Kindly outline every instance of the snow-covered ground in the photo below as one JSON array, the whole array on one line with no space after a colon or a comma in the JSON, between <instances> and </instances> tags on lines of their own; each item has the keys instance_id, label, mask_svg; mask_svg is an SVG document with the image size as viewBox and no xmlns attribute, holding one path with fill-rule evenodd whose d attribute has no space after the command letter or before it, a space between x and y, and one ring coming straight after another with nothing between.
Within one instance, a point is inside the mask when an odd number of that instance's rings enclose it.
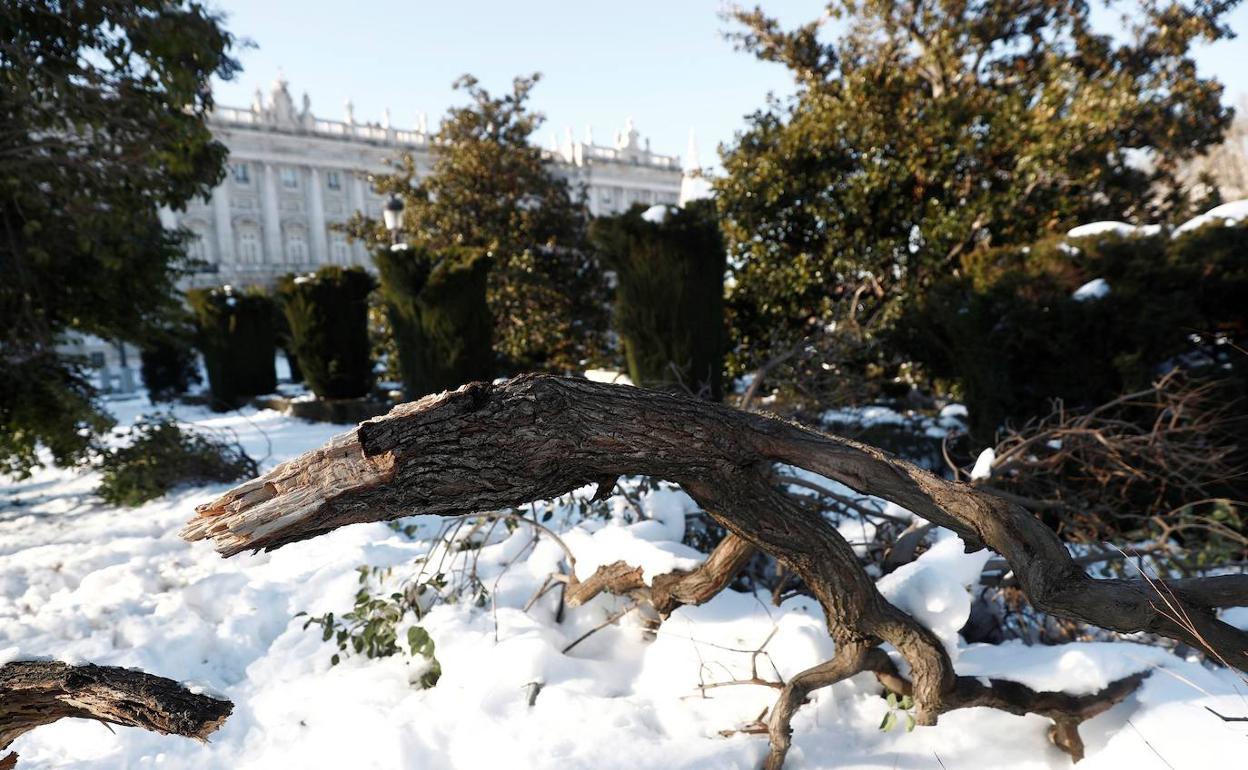
<instances>
[{"instance_id":1,"label":"snow-covered ground","mask_svg":"<svg viewBox=\"0 0 1248 770\"><path fill-rule=\"evenodd\" d=\"M349 657L331 668L333 645L293 616L350 610L362 565L393 566L396 586L426 552L440 522L419 522L407 533L382 524L358 525L268 554L221 559L205 544L188 545L176 536L197 505L224 491L226 485L190 489L127 511L94 501L95 474L45 469L26 481L0 485L0 661L33 656L137 667L224 694L235 703L234 714L208 744L70 719L28 733L15 744L24 768L559 768L755 768L766 752L763 735L719 735L753 721L774 701L774 689L753 685L699 689L703 685L750 676L751 651L768 641L757 671L764 678L787 677L833 653L816 603L800 597L774 608L767 597L727 591L703 607L683 608L649 635L635 611L563 654L562 649L626 604L604 596L556 621L556 591L522 609L562 559L560 548L528 527L497 527L480 550L460 553L461 566L471 557L491 600L439 605L421 622L435 640L443 674L435 689L418 689L421 659ZM1248 717L1248 687L1238 678L1136 643L1083 643L1058 647L966 646L955 633L970 604L962 583L977 574L982 555L965 556L950 540L881 582L886 595L936 628L957 652L957 668L967 674L1012 678L1038 688L1089 692L1133 671L1153 669L1139 692L1082 727L1089 754L1081 768L1199 768L1235 766L1248 749L1248 724L1222 721L1205 709ZM1046 741L1047 720L979 709L948 713L932 728L878 730L888 707L872 677L860 676L815 694L797 718L788 768L1067 768L1070 760ZM627 522L625 501L614 499L616 518L581 520L563 510L547 522L573 550L582 578L602 563L623 558L653 573L695 564L702 556L680 542L691 501L676 491L657 490L641 496L642 521ZM179 418L235 434L265 468L320 444L344 426L308 425L268 411L222 415L180 407ZM122 422L132 420L144 404L124 401L114 405ZM527 704L534 681L542 686L532 707Z\"/></svg>"}]
</instances>

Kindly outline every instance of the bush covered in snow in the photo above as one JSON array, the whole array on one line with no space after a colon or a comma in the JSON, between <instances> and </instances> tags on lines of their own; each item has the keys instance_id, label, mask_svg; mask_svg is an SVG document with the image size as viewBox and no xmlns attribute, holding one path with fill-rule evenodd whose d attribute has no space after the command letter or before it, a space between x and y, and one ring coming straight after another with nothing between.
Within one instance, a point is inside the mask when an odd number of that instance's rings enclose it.
<instances>
[{"instance_id":1,"label":"bush covered in snow","mask_svg":"<svg viewBox=\"0 0 1248 770\"><path fill-rule=\"evenodd\" d=\"M301 372L311 390L320 398L358 398L366 395L374 385L368 327L368 298L376 283L366 270L359 267L344 268L332 265L323 267L313 274L287 277L279 285L278 296L289 333L291 349L294 353Z\"/></svg>"},{"instance_id":2,"label":"bush covered in snow","mask_svg":"<svg viewBox=\"0 0 1248 770\"><path fill-rule=\"evenodd\" d=\"M1248 361L1232 352L1243 345L1248 325L1248 227L1217 225L1178 234L1101 232L1083 238L1050 238L1029 246L976 251L963 258L961 276L941 281L911 310L903 325L902 346L937 377L946 379L970 409L973 431L987 441L1005 419L1023 420L1048 412L1050 399L1061 398L1068 406L1085 407L1107 402L1124 391L1146 386L1161 372L1175 367L1233 376L1242 384L1248 371Z\"/></svg>"},{"instance_id":3,"label":"bush covered in snow","mask_svg":"<svg viewBox=\"0 0 1248 770\"><path fill-rule=\"evenodd\" d=\"M171 415L140 419L128 431L129 445L105 451L99 461L101 480L96 491L105 501L113 505L134 507L154 499L180 486L235 481L256 476L258 465L237 443L228 442L182 426Z\"/></svg>"}]
</instances>

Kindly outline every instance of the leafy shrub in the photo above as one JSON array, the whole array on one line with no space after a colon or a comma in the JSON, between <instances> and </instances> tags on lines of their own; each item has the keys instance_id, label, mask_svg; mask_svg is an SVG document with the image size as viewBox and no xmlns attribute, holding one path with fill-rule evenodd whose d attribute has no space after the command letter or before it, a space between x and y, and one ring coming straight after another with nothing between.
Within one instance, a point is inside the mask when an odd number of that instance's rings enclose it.
<instances>
[{"instance_id":1,"label":"leafy shrub","mask_svg":"<svg viewBox=\"0 0 1248 770\"><path fill-rule=\"evenodd\" d=\"M141 375L151 403L172 401L200 381L197 363L197 355L190 342L190 334L173 331L160 339L143 346L140 352Z\"/></svg>"},{"instance_id":2,"label":"leafy shrub","mask_svg":"<svg viewBox=\"0 0 1248 770\"><path fill-rule=\"evenodd\" d=\"M724 330L724 281L726 254L712 201L694 201L683 209L668 207L663 221L648 221L640 204L620 216L597 219L591 226L591 239L603 255L604 263L617 274L614 324L622 342L629 375L636 384L657 387L676 385L717 400L722 397Z\"/></svg>"},{"instance_id":3,"label":"leafy shrub","mask_svg":"<svg viewBox=\"0 0 1248 770\"><path fill-rule=\"evenodd\" d=\"M228 286L219 288L191 290L186 295L196 323L196 343L204 357L211 393L211 407L217 410L235 409L249 397L272 392L276 388L274 311L272 299L260 289L239 292Z\"/></svg>"},{"instance_id":4,"label":"leafy shrub","mask_svg":"<svg viewBox=\"0 0 1248 770\"><path fill-rule=\"evenodd\" d=\"M1226 227L1215 224L1171 238L1168 232L1149 237L1100 236L1080 239L1051 238L1028 247L987 250L972 253L962 260L962 276L936 283L902 321L901 345L935 377L944 379L969 407L973 433L985 443L1006 419L1020 421L1048 412L1050 399L1060 398L1071 409L1106 403L1122 392L1144 388L1164 370L1176 367L1245 380L1248 362L1238 354L1248 329L1248 226ZM1106 296L1080 301L1072 296L1079 287L1100 277L1110 286Z\"/></svg>"},{"instance_id":5,"label":"leafy shrub","mask_svg":"<svg viewBox=\"0 0 1248 770\"><path fill-rule=\"evenodd\" d=\"M374 286L374 280L362 267L325 266L313 274L285 278L278 291L284 316L289 328L291 346L303 375L312 391L320 398L360 398L371 390L373 382L372 362L368 334L368 297Z\"/></svg>"},{"instance_id":6,"label":"leafy shrub","mask_svg":"<svg viewBox=\"0 0 1248 770\"><path fill-rule=\"evenodd\" d=\"M338 618L331 612L321 616L308 616L304 630L315 624L321 628L323 641L334 641L340 652L331 655L331 665L337 665L344 654L359 654L371 659L389 657L402 652L398 639L398 627L410 609L418 609L400 592L383 595L381 586L390 576L391 569L362 566L358 568L360 587L356 595L353 609ZM423 628L413 625L408 628L405 635L407 647L413 657L422 657L429 663L418 682L425 688L434 687L441 676L441 666L435 655L435 644ZM305 612L299 612L296 617L307 616Z\"/></svg>"},{"instance_id":7,"label":"leafy shrub","mask_svg":"<svg viewBox=\"0 0 1248 770\"><path fill-rule=\"evenodd\" d=\"M487 279L491 266L490 255L479 249L454 248L435 253L419 245L397 250L381 249L373 256L380 273L380 290L394 337L406 397L410 399L456 387L471 381L492 379L494 372L491 316L486 300Z\"/></svg>"},{"instance_id":8,"label":"leafy shrub","mask_svg":"<svg viewBox=\"0 0 1248 770\"><path fill-rule=\"evenodd\" d=\"M143 418L129 429L130 442L127 446L102 453L99 464L103 479L96 491L107 503L120 506L136 506L160 496L181 485L236 481L257 476L257 463L236 443L225 442L180 426L170 415Z\"/></svg>"}]
</instances>

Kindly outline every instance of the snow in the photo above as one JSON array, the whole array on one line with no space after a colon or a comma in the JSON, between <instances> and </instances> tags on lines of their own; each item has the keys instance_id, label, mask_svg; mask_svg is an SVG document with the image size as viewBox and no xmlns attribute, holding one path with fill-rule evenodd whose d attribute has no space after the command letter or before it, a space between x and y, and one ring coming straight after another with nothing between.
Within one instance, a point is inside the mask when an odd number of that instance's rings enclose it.
<instances>
[{"instance_id":1,"label":"snow","mask_svg":"<svg viewBox=\"0 0 1248 770\"><path fill-rule=\"evenodd\" d=\"M1104 278L1096 278L1080 286L1072 293L1071 298L1078 302L1084 302L1103 298L1110 293L1110 286Z\"/></svg>"},{"instance_id":2,"label":"snow","mask_svg":"<svg viewBox=\"0 0 1248 770\"><path fill-rule=\"evenodd\" d=\"M761 678L790 677L834 653L819 605L800 595L775 608L768 595L728 590L701 607L682 607L652 633L634 610L564 653L566 646L629 604L627 599L603 595L557 619L557 590L523 609L564 556L550 538L533 539L532 527L494 527L476 550L432 549L441 520L411 519L411 536L382 524L356 525L270 553L221 559L205 543L186 544L176 534L196 505L218 496L227 484L183 490L129 511L107 507L90 495L99 478L91 471L42 470L28 480L0 485L0 663L34 656L141 668L231 698L235 712L209 743L69 719L31 731L13 744L25 768L427 768L438 770L500 766L567 770L664 767L680 770L756 769L767 751L765 736L718 733L746 725L773 703L777 691L761 686L701 687L750 676L755 657ZM1212 717L1205 706L1235 717L1248 714L1238 678L1139 643L1084 643L1047 647L965 645L956 634L971 604L968 590L989 554L966 554L953 534L939 530L923 556L879 580L880 591L939 635L965 674L1014 679L1033 686L1085 693L1133 671L1152 670L1139 692L1082 727L1088 755L1081 768L1155 767L1213 768L1242 753L1246 727ZM1065 770L1071 763L1046 741L1047 720L976 708L945 714L936 727L882 733L877 728L887 707L872 676L860 675L814 694L795 720L789 769L962 767ZM490 597L483 608L466 601L435 606L420 623L435 641L444 676L432 690L412 686L425 664L403 656L372 660L352 655L331 668L332 646L294 614L349 610L361 565L393 566L395 590L424 555L447 557L448 573L473 560ZM600 564L622 558L643 567L645 577L697 564L704 556L679 542L695 504L675 488L631 489L632 502L613 497L608 518L583 517L571 506L557 506L546 523L573 549L582 578ZM341 429L250 409L225 415L179 406L177 418L236 436L265 469L323 442ZM147 409L145 401L113 404L122 425ZM867 521L841 525L850 540L871 536ZM534 681L542 687L532 708L526 702Z\"/></svg>"},{"instance_id":3,"label":"snow","mask_svg":"<svg viewBox=\"0 0 1248 770\"><path fill-rule=\"evenodd\" d=\"M1144 225L1135 225L1118 221L1099 221L1078 226L1068 231L1067 237L1074 238L1082 238L1110 234L1122 237L1142 237L1153 236L1161 232L1161 226L1156 224Z\"/></svg>"},{"instance_id":4,"label":"snow","mask_svg":"<svg viewBox=\"0 0 1248 770\"><path fill-rule=\"evenodd\" d=\"M1202 214L1192 218L1175 229L1174 236L1200 228L1208 224L1220 223L1226 226L1235 225L1248 218L1248 199L1243 199L1222 204Z\"/></svg>"},{"instance_id":5,"label":"snow","mask_svg":"<svg viewBox=\"0 0 1248 770\"><path fill-rule=\"evenodd\" d=\"M977 584L984 565L991 554L986 549L970 554L964 553L964 542L954 535L940 541L914 561L901 567L877 581L877 587L884 597L933 631L956 662L959 651L959 631L969 618L972 598L967 589Z\"/></svg>"},{"instance_id":6,"label":"snow","mask_svg":"<svg viewBox=\"0 0 1248 770\"><path fill-rule=\"evenodd\" d=\"M990 447L981 451L977 458L970 475L971 480L981 480L990 478L992 474L992 466L996 458L994 449Z\"/></svg>"},{"instance_id":7,"label":"snow","mask_svg":"<svg viewBox=\"0 0 1248 770\"><path fill-rule=\"evenodd\" d=\"M627 374L618 371L606 369L590 369L583 372L586 379L595 382L622 384L630 385L634 384Z\"/></svg>"},{"instance_id":8,"label":"snow","mask_svg":"<svg viewBox=\"0 0 1248 770\"><path fill-rule=\"evenodd\" d=\"M666 222L670 212L670 207L665 204L657 204L650 207L643 212L641 216L643 220L657 225Z\"/></svg>"}]
</instances>

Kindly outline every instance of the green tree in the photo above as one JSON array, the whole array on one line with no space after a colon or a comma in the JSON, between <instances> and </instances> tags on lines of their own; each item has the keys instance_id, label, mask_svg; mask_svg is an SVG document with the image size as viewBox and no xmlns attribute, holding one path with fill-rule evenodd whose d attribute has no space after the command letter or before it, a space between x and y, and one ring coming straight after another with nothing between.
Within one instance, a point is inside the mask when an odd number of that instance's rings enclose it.
<instances>
[{"instance_id":1,"label":"green tree","mask_svg":"<svg viewBox=\"0 0 1248 770\"><path fill-rule=\"evenodd\" d=\"M0 276L0 462L4 470L21 473L40 463L37 447L45 445L58 465L82 461L98 433L110 425L77 363L58 354L57 345L69 332L142 342L179 306L174 285L185 263L181 235L163 232L157 218L158 206L182 207L195 195L206 195L222 177L227 149L212 138L204 121L212 106L210 78L230 79L238 67L229 53L235 43L215 15L191 0L16 0L0 4Z\"/></svg>"},{"instance_id":2,"label":"green tree","mask_svg":"<svg viewBox=\"0 0 1248 770\"><path fill-rule=\"evenodd\" d=\"M403 237L410 243L423 245L436 252L455 247L481 248L495 259L489 275L489 304L494 317L496 347L515 369L573 370L600 351L606 320L606 297L600 269L584 245L587 214L579 193L553 173L541 150L530 139L544 118L526 105L539 76L515 79L511 92L495 98L470 75L454 83L471 97L468 105L451 109L434 137L432 169L420 178L410 155L399 160L393 174L375 177L373 183L378 192L398 194L404 200ZM378 221L358 216L348 224L348 232L377 248L389 243L389 236Z\"/></svg>"},{"instance_id":3,"label":"green tree","mask_svg":"<svg viewBox=\"0 0 1248 770\"><path fill-rule=\"evenodd\" d=\"M630 378L638 385L650 387L676 386L718 401L722 396L724 321L723 308L725 252L713 201L693 201L685 208L666 207L661 220L649 217L641 204L618 216L594 220L590 237L616 275L614 327L620 336Z\"/></svg>"},{"instance_id":4,"label":"green tree","mask_svg":"<svg viewBox=\"0 0 1248 770\"><path fill-rule=\"evenodd\" d=\"M940 277L958 273L960 256L976 249L1031 243L1047 231L1093 220L1173 221L1189 208L1174 183L1177 164L1220 140L1229 118L1217 81L1200 77L1190 56L1192 44L1231 36L1220 18L1234 2L1143 2L1112 36L1093 29L1091 6L1081 0L1016 0L971 4L954 0L831 2L824 18L789 31L759 10L734 12L741 47L791 70L797 93L749 116L749 126L722 155L726 174L715 184L736 284L729 301L737 347L733 357L737 371L760 365L786 347L809 337L828 353L818 366L841 378L876 372L882 381L899 375L898 362L878 346L878 330L890 328L904 304Z\"/></svg>"},{"instance_id":5,"label":"green tree","mask_svg":"<svg viewBox=\"0 0 1248 770\"><path fill-rule=\"evenodd\" d=\"M282 312L289 330L290 344L302 373L312 391L320 398L359 398L368 394L373 384L371 349L368 333L368 300L375 283L371 275L361 267L325 266L311 275L289 276L281 282L278 291Z\"/></svg>"},{"instance_id":6,"label":"green tree","mask_svg":"<svg viewBox=\"0 0 1248 770\"><path fill-rule=\"evenodd\" d=\"M403 249L382 248L373 255L380 273L380 289L398 357L398 366L407 399L413 400L424 395L458 387L466 382L491 379L495 368L491 336L491 319L486 299L488 278L492 261L484 250L464 247L448 248L437 254L423 247L410 247Z\"/></svg>"}]
</instances>

